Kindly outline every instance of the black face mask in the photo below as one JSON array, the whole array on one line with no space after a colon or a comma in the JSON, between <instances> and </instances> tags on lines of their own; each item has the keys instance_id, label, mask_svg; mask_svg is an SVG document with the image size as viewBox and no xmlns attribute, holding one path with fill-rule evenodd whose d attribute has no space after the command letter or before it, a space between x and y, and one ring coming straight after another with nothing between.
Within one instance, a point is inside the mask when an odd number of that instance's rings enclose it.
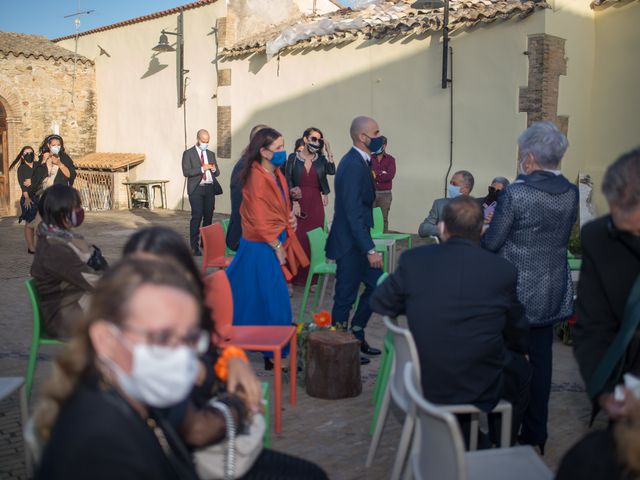
<instances>
[{"instance_id":1,"label":"black face mask","mask_svg":"<svg viewBox=\"0 0 640 480\"><path fill-rule=\"evenodd\" d=\"M489 205L497 200L498 195L498 191L495 187L489 186L488 189L488 194L485 198L485 202Z\"/></svg>"},{"instance_id":2,"label":"black face mask","mask_svg":"<svg viewBox=\"0 0 640 480\"><path fill-rule=\"evenodd\" d=\"M323 149L324 143L322 139L321 139L316 143L307 143L307 149L308 149L310 153L317 153L321 151Z\"/></svg>"},{"instance_id":3,"label":"black face mask","mask_svg":"<svg viewBox=\"0 0 640 480\"><path fill-rule=\"evenodd\" d=\"M28 163L32 163L34 160L34 152L29 152L23 155L24 160Z\"/></svg>"}]
</instances>

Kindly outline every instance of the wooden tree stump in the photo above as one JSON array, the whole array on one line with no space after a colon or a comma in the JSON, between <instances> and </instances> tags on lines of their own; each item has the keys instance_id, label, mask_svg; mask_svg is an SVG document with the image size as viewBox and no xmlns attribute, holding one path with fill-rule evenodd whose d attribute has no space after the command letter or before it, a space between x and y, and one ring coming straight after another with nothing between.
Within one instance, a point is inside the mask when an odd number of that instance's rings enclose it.
<instances>
[{"instance_id":1,"label":"wooden tree stump","mask_svg":"<svg viewBox=\"0 0 640 480\"><path fill-rule=\"evenodd\" d=\"M321 331L308 334L306 372L306 392L313 397L327 399L338 399L358 396L362 391L362 387L360 367L360 344L350 333L331 331Z\"/></svg>"}]
</instances>

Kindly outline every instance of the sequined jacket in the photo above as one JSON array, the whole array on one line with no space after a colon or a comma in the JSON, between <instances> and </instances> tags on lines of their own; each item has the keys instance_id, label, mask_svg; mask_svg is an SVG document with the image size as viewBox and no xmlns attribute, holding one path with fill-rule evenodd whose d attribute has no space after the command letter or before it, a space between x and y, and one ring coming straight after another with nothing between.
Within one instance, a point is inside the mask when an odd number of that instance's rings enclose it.
<instances>
[{"instance_id":1,"label":"sequined jacket","mask_svg":"<svg viewBox=\"0 0 640 480\"><path fill-rule=\"evenodd\" d=\"M521 176L504 190L497 203L493 219L482 240L483 246L512 262L518 270L518 298L525 307L525 317L533 327L548 326L573 314L573 287L567 259L567 248L572 227L576 220L579 196L577 187L569 182L564 176L547 171L537 171L527 176Z\"/></svg>"}]
</instances>

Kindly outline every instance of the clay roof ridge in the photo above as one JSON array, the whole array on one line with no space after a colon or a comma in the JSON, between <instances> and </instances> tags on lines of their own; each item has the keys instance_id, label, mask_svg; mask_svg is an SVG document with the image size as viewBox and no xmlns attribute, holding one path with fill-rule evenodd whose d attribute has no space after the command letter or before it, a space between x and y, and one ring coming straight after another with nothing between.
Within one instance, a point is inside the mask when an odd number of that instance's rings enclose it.
<instances>
[{"instance_id":1,"label":"clay roof ridge","mask_svg":"<svg viewBox=\"0 0 640 480\"><path fill-rule=\"evenodd\" d=\"M127 20L89 30L81 33L77 36L84 36L100 32L118 28L155 19L193 9L215 3L219 0L196 0L196 1L176 7ZM55 42L75 38L75 34L65 36L56 38L51 41Z\"/></svg>"}]
</instances>

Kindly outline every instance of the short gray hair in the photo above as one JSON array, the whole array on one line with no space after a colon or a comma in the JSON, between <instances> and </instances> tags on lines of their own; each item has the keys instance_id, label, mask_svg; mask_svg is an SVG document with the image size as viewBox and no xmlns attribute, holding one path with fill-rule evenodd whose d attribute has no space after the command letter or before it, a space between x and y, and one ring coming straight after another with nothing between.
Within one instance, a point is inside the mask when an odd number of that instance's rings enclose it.
<instances>
[{"instance_id":1,"label":"short gray hair","mask_svg":"<svg viewBox=\"0 0 640 480\"><path fill-rule=\"evenodd\" d=\"M468 171L464 170L460 170L460 171L455 172L453 176L459 175L462 177L463 181L468 188L469 188L469 192L471 192L473 188L474 184L474 178L472 174Z\"/></svg>"},{"instance_id":2,"label":"short gray hair","mask_svg":"<svg viewBox=\"0 0 640 480\"><path fill-rule=\"evenodd\" d=\"M504 177L498 176L499 177L495 177L492 181L491 184L498 183L502 184L505 187L509 185L510 183L508 179Z\"/></svg>"},{"instance_id":3,"label":"short gray hair","mask_svg":"<svg viewBox=\"0 0 640 480\"><path fill-rule=\"evenodd\" d=\"M624 212L628 212L640 206L640 147L622 155L608 167L605 173L602 184L602 191L609 204L614 206L620 209Z\"/></svg>"},{"instance_id":4,"label":"short gray hair","mask_svg":"<svg viewBox=\"0 0 640 480\"><path fill-rule=\"evenodd\" d=\"M549 121L545 121L534 123L523 132L518 138L517 142L519 146L521 156L531 153L538 164L544 168L549 169L553 169L557 168L568 147L568 141L566 137L559 129L556 125Z\"/></svg>"}]
</instances>

